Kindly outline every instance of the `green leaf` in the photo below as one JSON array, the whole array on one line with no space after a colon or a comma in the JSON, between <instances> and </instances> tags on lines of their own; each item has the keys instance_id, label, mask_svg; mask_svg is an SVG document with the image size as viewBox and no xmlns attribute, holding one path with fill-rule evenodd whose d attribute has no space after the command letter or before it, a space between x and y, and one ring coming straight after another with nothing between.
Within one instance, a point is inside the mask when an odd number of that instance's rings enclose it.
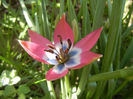
<instances>
[{"instance_id":1,"label":"green leaf","mask_svg":"<svg viewBox=\"0 0 133 99\"><path fill-rule=\"evenodd\" d=\"M120 28L122 20L123 12L125 4L125 0L114 0L112 8L112 11L110 23L109 33L107 45L105 49L104 56L104 58L102 62L102 72L104 72L109 71L111 64L113 61L115 55L116 47L118 40L118 38L120 31L121 28ZM103 92L106 84L106 80L105 82L103 81L104 82L99 82L98 84L97 91L95 96L97 96L94 98L99 98ZM99 20L101 20L100 18Z\"/></svg>"},{"instance_id":2,"label":"green leaf","mask_svg":"<svg viewBox=\"0 0 133 99\"><path fill-rule=\"evenodd\" d=\"M111 0L107 0L108 8L108 15L110 19L111 17L112 7Z\"/></svg>"},{"instance_id":3,"label":"green leaf","mask_svg":"<svg viewBox=\"0 0 133 99\"><path fill-rule=\"evenodd\" d=\"M133 29L133 24L131 24L131 26L126 29L126 30L122 35L122 40L123 40L130 34Z\"/></svg>"},{"instance_id":4,"label":"green leaf","mask_svg":"<svg viewBox=\"0 0 133 99\"><path fill-rule=\"evenodd\" d=\"M19 99L26 99L25 95L24 94L20 94L18 98Z\"/></svg>"},{"instance_id":5,"label":"green leaf","mask_svg":"<svg viewBox=\"0 0 133 99\"><path fill-rule=\"evenodd\" d=\"M29 27L27 26L29 25L25 26L23 31L20 33L18 38L20 39L24 39L27 35L27 30Z\"/></svg>"},{"instance_id":6,"label":"green leaf","mask_svg":"<svg viewBox=\"0 0 133 99\"><path fill-rule=\"evenodd\" d=\"M79 40L81 36L79 29L78 22L74 8L71 0L67 0L68 12L68 17L69 15L68 21L72 27L72 25L74 25L73 29L74 27L76 29L76 33L78 34L76 34L78 37ZM74 32L74 31L73 30L73 32ZM77 37L76 38L77 40Z\"/></svg>"},{"instance_id":7,"label":"green leaf","mask_svg":"<svg viewBox=\"0 0 133 99\"><path fill-rule=\"evenodd\" d=\"M80 35L78 35L78 24L76 20L74 19L72 22L72 28L74 35L74 42L75 44L78 40L79 37L80 39Z\"/></svg>"},{"instance_id":8,"label":"green leaf","mask_svg":"<svg viewBox=\"0 0 133 99\"><path fill-rule=\"evenodd\" d=\"M97 74L88 78L88 81L91 82L99 81L102 80L100 81L106 80L104 81L112 79L124 78L127 79L125 78L130 79L128 77L132 76L133 74L133 66L131 67L130 67L118 70L112 72L108 72Z\"/></svg>"},{"instance_id":9,"label":"green leaf","mask_svg":"<svg viewBox=\"0 0 133 99\"><path fill-rule=\"evenodd\" d=\"M43 26L44 30L43 32L45 33L45 38L46 36L49 40L50 36L49 38L50 32L48 24L48 20L46 7L45 0L41 0L42 2L41 1L42 11L42 17L43 15L42 20L44 24L44 28Z\"/></svg>"},{"instance_id":10,"label":"green leaf","mask_svg":"<svg viewBox=\"0 0 133 99\"><path fill-rule=\"evenodd\" d=\"M94 17L96 9L96 5L98 0L89 0L90 8L90 12L91 10L92 17Z\"/></svg>"},{"instance_id":11,"label":"green leaf","mask_svg":"<svg viewBox=\"0 0 133 99\"><path fill-rule=\"evenodd\" d=\"M64 0L60 0L60 16L61 18L64 12Z\"/></svg>"},{"instance_id":12,"label":"green leaf","mask_svg":"<svg viewBox=\"0 0 133 99\"><path fill-rule=\"evenodd\" d=\"M118 37L120 32L120 28L122 20L123 10L125 2L125 0L123 0L123 2L120 0L116 0L118 1L114 1L113 6L111 18L110 23L111 21L110 30L109 28L109 33L107 45L105 51L104 58L102 64L103 62L102 67L102 71L105 72L103 71L108 71L110 69L111 63L113 60L115 54L116 46L118 41ZM117 15L117 16L114 15L118 14Z\"/></svg>"},{"instance_id":13,"label":"green leaf","mask_svg":"<svg viewBox=\"0 0 133 99\"><path fill-rule=\"evenodd\" d=\"M91 69L91 65L87 65L89 66L84 67L82 71L81 77L78 88L77 89L76 95L77 94L78 96L82 96L81 95L85 89L86 83L87 85L88 76L85 76L89 74Z\"/></svg>"},{"instance_id":14,"label":"green leaf","mask_svg":"<svg viewBox=\"0 0 133 99\"><path fill-rule=\"evenodd\" d=\"M96 89L97 84L95 83L97 82L89 82L87 88L88 90L86 98L87 99L93 98L92 97Z\"/></svg>"},{"instance_id":15,"label":"green leaf","mask_svg":"<svg viewBox=\"0 0 133 99\"><path fill-rule=\"evenodd\" d=\"M123 57L120 65L123 66L129 62L129 61L133 56L133 39L132 39Z\"/></svg>"},{"instance_id":16,"label":"green leaf","mask_svg":"<svg viewBox=\"0 0 133 99\"><path fill-rule=\"evenodd\" d=\"M42 34L40 32L40 28L38 18L38 16L36 12L34 15L35 16L35 20L36 30L37 33Z\"/></svg>"},{"instance_id":17,"label":"green leaf","mask_svg":"<svg viewBox=\"0 0 133 99\"><path fill-rule=\"evenodd\" d=\"M77 22L77 19L75 11L71 0L67 0L68 11L69 21L71 25L71 23L75 18Z\"/></svg>"},{"instance_id":18,"label":"green leaf","mask_svg":"<svg viewBox=\"0 0 133 99\"><path fill-rule=\"evenodd\" d=\"M23 0L19 0L21 6L23 11L23 13L28 25L30 25L28 26L34 30L36 30L36 28L30 15L25 5Z\"/></svg>"},{"instance_id":19,"label":"green leaf","mask_svg":"<svg viewBox=\"0 0 133 99\"><path fill-rule=\"evenodd\" d=\"M42 96L42 99L51 99L50 94L46 94L43 98Z\"/></svg>"},{"instance_id":20,"label":"green leaf","mask_svg":"<svg viewBox=\"0 0 133 99\"><path fill-rule=\"evenodd\" d=\"M82 32L83 36L82 37L86 36L90 31L91 33L91 25L89 13L88 11L87 0L83 0L82 3L82 8L80 8L84 11L82 11L83 13L82 26Z\"/></svg>"},{"instance_id":21,"label":"green leaf","mask_svg":"<svg viewBox=\"0 0 133 99\"><path fill-rule=\"evenodd\" d=\"M6 62L11 65L17 66L17 64L6 57L0 56L0 60L2 60Z\"/></svg>"},{"instance_id":22,"label":"green leaf","mask_svg":"<svg viewBox=\"0 0 133 99\"><path fill-rule=\"evenodd\" d=\"M0 90L0 96L2 96L4 91L5 90Z\"/></svg>"},{"instance_id":23,"label":"green leaf","mask_svg":"<svg viewBox=\"0 0 133 99\"><path fill-rule=\"evenodd\" d=\"M103 20L103 16L105 4L106 0L97 0L96 8L95 15L94 13L93 25L92 30L93 30L97 29L101 27L103 21L101 20Z\"/></svg>"},{"instance_id":24,"label":"green leaf","mask_svg":"<svg viewBox=\"0 0 133 99\"><path fill-rule=\"evenodd\" d=\"M18 89L18 94L26 94L30 92L30 90L28 86L24 84L25 85L20 85Z\"/></svg>"},{"instance_id":25,"label":"green leaf","mask_svg":"<svg viewBox=\"0 0 133 99\"><path fill-rule=\"evenodd\" d=\"M15 96L16 94L16 88L15 90L14 86L6 86L4 91L3 94L5 96Z\"/></svg>"},{"instance_id":26,"label":"green leaf","mask_svg":"<svg viewBox=\"0 0 133 99\"><path fill-rule=\"evenodd\" d=\"M39 80L33 83L36 84L46 81L46 79L43 79Z\"/></svg>"},{"instance_id":27,"label":"green leaf","mask_svg":"<svg viewBox=\"0 0 133 99\"><path fill-rule=\"evenodd\" d=\"M5 8L9 8L9 4L7 4L6 0L2 0L2 4Z\"/></svg>"}]
</instances>

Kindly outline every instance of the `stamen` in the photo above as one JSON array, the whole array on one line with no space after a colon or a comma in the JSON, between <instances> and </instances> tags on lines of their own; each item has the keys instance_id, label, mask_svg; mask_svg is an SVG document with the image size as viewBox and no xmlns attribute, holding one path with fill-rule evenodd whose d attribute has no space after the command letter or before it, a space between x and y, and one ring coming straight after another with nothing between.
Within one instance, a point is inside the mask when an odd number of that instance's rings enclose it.
<instances>
[{"instance_id":1,"label":"stamen","mask_svg":"<svg viewBox=\"0 0 133 99\"><path fill-rule=\"evenodd\" d=\"M44 50L44 51L54 54L52 53L56 53L52 50L50 49L48 50Z\"/></svg>"},{"instance_id":2,"label":"stamen","mask_svg":"<svg viewBox=\"0 0 133 99\"><path fill-rule=\"evenodd\" d=\"M49 44L47 46L52 49L57 49L55 47Z\"/></svg>"},{"instance_id":3,"label":"stamen","mask_svg":"<svg viewBox=\"0 0 133 99\"><path fill-rule=\"evenodd\" d=\"M58 56L56 56L56 60L60 63L62 63L62 59Z\"/></svg>"},{"instance_id":4,"label":"stamen","mask_svg":"<svg viewBox=\"0 0 133 99\"><path fill-rule=\"evenodd\" d=\"M70 39L67 39L68 45L68 49L70 49L72 45L72 43Z\"/></svg>"},{"instance_id":5,"label":"stamen","mask_svg":"<svg viewBox=\"0 0 133 99\"><path fill-rule=\"evenodd\" d=\"M51 49L47 50L43 50L50 53L55 54L58 56L59 56L58 53L55 52Z\"/></svg>"},{"instance_id":6,"label":"stamen","mask_svg":"<svg viewBox=\"0 0 133 99\"><path fill-rule=\"evenodd\" d=\"M61 59L57 56L56 55L56 60L59 61Z\"/></svg>"},{"instance_id":7,"label":"stamen","mask_svg":"<svg viewBox=\"0 0 133 99\"><path fill-rule=\"evenodd\" d=\"M69 50L68 47L65 51L65 54L67 54Z\"/></svg>"},{"instance_id":8,"label":"stamen","mask_svg":"<svg viewBox=\"0 0 133 99\"><path fill-rule=\"evenodd\" d=\"M58 35L58 36L60 40L61 46L63 44L61 35Z\"/></svg>"},{"instance_id":9,"label":"stamen","mask_svg":"<svg viewBox=\"0 0 133 99\"><path fill-rule=\"evenodd\" d=\"M53 52L56 54L60 54L59 53L55 47L49 44L47 46L57 52Z\"/></svg>"}]
</instances>

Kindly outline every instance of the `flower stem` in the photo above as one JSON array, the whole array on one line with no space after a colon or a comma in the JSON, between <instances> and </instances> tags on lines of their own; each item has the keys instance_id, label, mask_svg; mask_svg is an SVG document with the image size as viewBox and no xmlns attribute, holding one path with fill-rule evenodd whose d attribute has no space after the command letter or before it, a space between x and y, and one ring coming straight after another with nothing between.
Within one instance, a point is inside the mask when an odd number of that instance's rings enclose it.
<instances>
[{"instance_id":1,"label":"flower stem","mask_svg":"<svg viewBox=\"0 0 133 99\"><path fill-rule=\"evenodd\" d=\"M77 93L76 91L77 96L80 96L83 92L87 83L88 78L87 74L88 75L91 68L91 65L89 65L85 67L84 66L81 77L78 88L77 89Z\"/></svg>"},{"instance_id":2,"label":"flower stem","mask_svg":"<svg viewBox=\"0 0 133 99\"><path fill-rule=\"evenodd\" d=\"M50 93L51 99L56 99L55 91L54 90L53 85L51 81L47 81L47 83L48 89Z\"/></svg>"},{"instance_id":3,"label":"flower stem","mask_svg":"<svg viewBox=\"0 0 133 99\"><path fill-rule=\"evenodd\" d=\"M69 95L69 99L71 99L71 88L70 87L68 73L65 77L64 86L65 84L65 89L67 97L67 99L68 99L68 95Z\"/></svg>"},{"instance_id":4,"label":"flower stem","mask_svg":"<svg viewBox=\"0 0 133 99\"><path fill-rule=\"evenodd\" d=\"M61 78L60 81L61 87L62 99L66 99L66 94L63 81L63 78Z\"/></svg>"},{"instance_id":5,"label":"flower stem","mask_svg":"<svg viewBox=\"0 0 133 99\"><path fill-rule=\"evenodd\" d=\"M55 91L54 90L53 86L52 81L48 81L47 79L47 85L51 98L52 99L56 99ZM46 73L48 70L48 65L44 64L42 64L42 69L45 70Z\"/></svg>"}]
</instances>

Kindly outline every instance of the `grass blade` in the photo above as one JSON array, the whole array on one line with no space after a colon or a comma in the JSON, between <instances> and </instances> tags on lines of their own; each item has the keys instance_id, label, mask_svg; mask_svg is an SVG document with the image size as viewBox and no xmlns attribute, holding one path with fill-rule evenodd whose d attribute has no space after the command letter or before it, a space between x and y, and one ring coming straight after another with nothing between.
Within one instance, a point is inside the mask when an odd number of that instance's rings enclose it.
<instances>
[{"instance_id":1,"label":"grass blade","mask_svg":"<svg viewBox=\"0 0 133 99\"><path fill-rule=\"evenodd\" d=\"M104 11L105 3L106 0L98 0L97 2L95 14L94 13L93 25L92 30L93 30L97 29L101 27L103 21L102 20Z\"/></svg>"},{"instance_id":2,"label":"grass blade","mask_svg":"<svg viewBox=\"0 0 133 99\"><path fill-rule=\"evenodd\" d=\"M46 10L45 0L42 0L42 4L41 2L42 6L42 12L43 18L44 28L43 26L44 30L44 34L45 33L47 34L45 36L49 39L50 39L49 34L50 36L50 32L48 24L48 19L47 15Z\"/></svg>"},{"instance_id":3,"label":"grass blade","mask_svg":"<svg viewBox=\"0 0 133 99\"><path fill-rule=\"evenodd\" d=\"M110 72L108 72L97 74L93 76L89 77L88 81L91 82L99 81L106 80L114 79L123 78L129 77L133 75L133 67L128 67L130 68L121 69L116 71Z\"/></svg>"},{"instance_id":4,"label":"grass blade","mask_svg":"<svg viewBox=\"0 0 133 99\"><path fill-rule=\"evenodd\" d=\"M72 4L72 1L71 0L67 0L68 11L69 21L71 25L73 23L71 23L75 18L76 20L77 21L76 13L75 12L74 8Z\"/></svg>"},{"instance_id":5,"label":"grass blade","mask_svg":"<svg viewBox=\"0 0 133 99\"><path fill-rule=\"evenodd\" d=\"M116 45L118 40L118 37L120 32L120 28L122 20L123 11L125 3L125 0L114 0L112 9L111 20L110 19L111 24L110 26L108 40L104 55L104 58L102 62L102 72L104 72L109 71L111 64L114 58L114 54L116 49ZM96 99L100 97L104 90L106 84L106 80L105 82L99 82L96 93L95 97Z\"/></svg>"},{"instance_id":6,"label":"grass blade","mask_svg":"<svg viewBox=\"0 0 133 99\"><path fill-rule=\"evenodd\" d=\"M133 29L133 23L131 26L126 29L126 30L122 35L122 40L123 40L130 34Z\"/></svg>"},{"instance_id":7,"label":"grass blade","mask_svg":"<svg viewBox=\"0 0 133 99\"><path fill-rule=\"evenodd\" d=\"M90 0L89 4L90 2L90 10L92 15L92 19L94 17L96 9L96 5L98 0Z\"/></svg>"},{"instance_id":8,"label":"grass blade","mask_svg":"<svg viewBox=\"0 0 133 99\"><path fill-rule=\"evenodd\" d=\"M120 65L123 67L125 65L126 65L133 56L133 39L132 39L123 57Z\"/></svg>"},{"instance_id":9,"label":"grass blade","mask_svg":"<svg viewBox=\"0 0 133 99\"><path fill-rule=\"evenodd\" d=\"M88 10L87 4L87 0L83 0L82 3L82 7L84 8L81 8L83 13L82 27L82 32L83 36L81 37L83 37L90 32L91 32L91 24Z\"/></svg>"},{"instance_id":10,"label":"grass blade","mask_svg":"<svg viewBox=\"0 0 133 99\"><path fill-rule=\"evenodd\" d=\"M23 11L24 16L26 20L26 21L30 28L32 28L32 30L35 30L36 29L32 19L31 16L30 16L28 11L25 5L23 0L19 0L21 6Z\"/></svg>"},{"instance_id":11,"label":"grass blade","mask_svg":"<svg viewBox=\"0 0 133 99\"><path fill-rule=\"evenodd\" d=\"M61 18L64 12L64 0L60 0L60 16Z\"/></svg>"}]
</instances>

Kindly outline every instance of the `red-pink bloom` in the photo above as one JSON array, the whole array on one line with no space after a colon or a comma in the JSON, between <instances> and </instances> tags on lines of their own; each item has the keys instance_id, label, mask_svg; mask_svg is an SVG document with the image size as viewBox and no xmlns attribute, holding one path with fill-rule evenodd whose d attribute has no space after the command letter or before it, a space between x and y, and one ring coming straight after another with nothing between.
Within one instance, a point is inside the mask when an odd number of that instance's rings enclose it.
<instances>
[{"instance_id":1,"label":"red-pink bloom","mask_svg":"<svg viewBox=\"0 0 133 99\"><path fill-rule=\"evenodd\" d=\"M46 75L46 79L49 80L55 80L64 76L67 74L69 69L78 69L88 64L89 64L98 58L102 56L102 55L91 52L90 49L94 46L98 39L100 35L102 28L100 28L87 35L86 37L81 40L75 45L73 45L74 43L74 37L73 32L69 25L67 23L65 19L65 16L62 16L61 20L60 20L55 29L54 34L53 41L54 39L54 44L52 43L47 39L38 34L37 33L30 30L28 30L31 41L25 41L19 40L19 42L26 52L35 59L46 64L49 64L56 65L48 71Z\"/></svg>"}]
</instances>

